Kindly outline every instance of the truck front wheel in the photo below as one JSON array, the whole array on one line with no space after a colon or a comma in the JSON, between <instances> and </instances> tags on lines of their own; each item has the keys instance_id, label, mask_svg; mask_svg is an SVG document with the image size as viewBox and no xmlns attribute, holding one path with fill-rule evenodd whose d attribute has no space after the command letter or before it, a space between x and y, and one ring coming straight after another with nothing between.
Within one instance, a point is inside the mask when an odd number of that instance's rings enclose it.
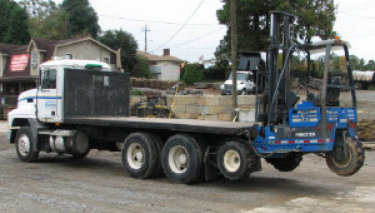
<instances>
[{"instance_id":1,"label":"truck front wheel","mask_svg":"<svg viewBox=\"0 0 375 213\"><path fill-rule=\"evenodd\" d=\"M17 154L20 160L26 162L34 162L38 159L39 153L39 151L35 150L35 142L32 136L31 131L29 127L21 127L17 132L16 136L15 145Z\"/></svg>"},{"instance_id":2,"label":"truck front wheel","mask_svg":"<svg viewBox=\"0 0 375 213\"><path fill-rule=\"evenodd\" d=\"M144 133L131 133L125 140L124 145L122 151L122 162L125 170L133 177L143 179L150 178L160 171L160 154L158 141L155 140L155 138L148 134Z\"/></svg>"},{"instance_id":3,"label":"truck front wheel","mask_svg":"<svg viewBox=\"0 0 375 213\"><path fill-rule=\"evenodd\" d=\"M184 134L178 134L169 138L166 143L163 149L162 156L162 164L164 171L165 175L173 182L178 183L191 183L195 181L199 178L200 173L203 162L203 154L201 148L195 139L191 136Z\"/></svg>"}]
</instances>

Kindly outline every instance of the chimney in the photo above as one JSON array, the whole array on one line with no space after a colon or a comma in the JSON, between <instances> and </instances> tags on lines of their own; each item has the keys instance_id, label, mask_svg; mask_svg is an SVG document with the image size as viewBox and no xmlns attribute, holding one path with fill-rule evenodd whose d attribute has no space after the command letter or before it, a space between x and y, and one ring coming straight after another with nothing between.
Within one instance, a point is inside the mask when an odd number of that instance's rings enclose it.
<instances>
[{"instance_id":1,"label":"chimney","mask_svg":"<svg viewBox=\"0 0 375 213\"><path fill-rule=\"evenodd\" d=\"M170 56L170 49L163 49L163 56Z\"/></svg>"}]
</instances>

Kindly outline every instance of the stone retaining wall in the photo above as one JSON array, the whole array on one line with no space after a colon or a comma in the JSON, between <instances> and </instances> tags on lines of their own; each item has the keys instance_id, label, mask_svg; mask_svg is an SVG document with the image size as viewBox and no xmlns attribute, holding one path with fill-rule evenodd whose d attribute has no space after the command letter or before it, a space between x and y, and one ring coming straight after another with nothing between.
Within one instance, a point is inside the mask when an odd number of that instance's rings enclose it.
<instances>
[{"instance_id":1,"label":"stone retaining wall","mask_svg":"<svg viewBox=\"0 0 375 213\"><path fill-rule=\"evenodd\" d=\"M213 120L232 121L232 114L234 111L232 104L232 96L212 95L208 95L204 94L202 95L176 95L176 97L173 95L167 95L167 105L172 106L174 100L174 104L172 110L175 114L177 119L190 119ZM240 121L249 122L253 122L255 118L256 96L254 95L246 95L242 96L238 96L238 107L240 110ZM143 100L147 100L145 96L131 96L130 103L132 110L135 104ZM265 99L261 96L260 100L262 101Z\"/></svg>"}]
</instances>

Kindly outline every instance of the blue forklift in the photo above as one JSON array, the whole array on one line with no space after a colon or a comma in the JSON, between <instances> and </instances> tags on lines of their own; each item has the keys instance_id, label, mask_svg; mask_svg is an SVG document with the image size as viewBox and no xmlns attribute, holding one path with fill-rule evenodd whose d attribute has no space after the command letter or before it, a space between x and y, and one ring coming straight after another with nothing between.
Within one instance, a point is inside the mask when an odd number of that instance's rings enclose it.
<instances>
[{"instance_id":1,"label":"blue forklift","mask_svg":"<svg viewBox=\"0 0 375 213\"><path fill-rule=\"evenodd\" d=\"M270 45L267 57L267 68L263 71L258 71L256 75L257 88L264 88L266 102L263 106L259 100L262 96L257 93L257 100L256 121L263 124L256 127L256 137L252 139L252 144L258 155L264 158L277 169L285 172L294 170L300 164L303 154L314 153L325 158L328 166L335 173L342 176L349 176L357 172L363 165L365 158L365 153L358 138L357 121L356 96L351 66L349 60L348 43L340 39L326 40L309 44L301 44L294 39L293 24L297 17L285 12L271 11ZM308 75L306 83L301 83L300 88L306 91L306 100L300 101L300 97L291 88L292 81L290 64L292 56L296 51L303 52L307 55L307 72L310 76L312 66L310 56L312 52L321 52L324 57L324 72L319 95L309 91ZM344 52L346 71L339 77L335 76L330 68L331 51L340 50ZM350 91L352 100L350 107L342 106L339 98L342 91ZM278 65L278 57L281 52L283 60L282 66ZM246 64L247 57L240 57L240 64Z\"/></svg>"}]
</instances>

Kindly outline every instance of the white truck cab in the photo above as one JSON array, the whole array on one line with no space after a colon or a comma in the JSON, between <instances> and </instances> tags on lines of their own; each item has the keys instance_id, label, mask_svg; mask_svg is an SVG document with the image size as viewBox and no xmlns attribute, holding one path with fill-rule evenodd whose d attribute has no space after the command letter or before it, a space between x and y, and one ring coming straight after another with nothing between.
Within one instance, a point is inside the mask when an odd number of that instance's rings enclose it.
<instances>
[{"instance_id":1,"label":"white truck cab","mask_svg":"<svg viewBox=\"0 0 375 213\"><path fill-rule=\"evenodd\" d=\"M18 100L17 108L11 111L8 115L9 126L12 127L15 118L38 118L39 121L47 123L58 123L63 121L63 100L64 73L66 68L81 70L93 69L103 71L111 71L109 65L98 61L82 60L55 60L53 61L49 61L44 63L39 66L39 86L35 89L27 90L19 95Z\"/></svg>"},{"instance_id":2,"label":"white truck cab","mask_svg":"<svg viewBox=\"0 0 375 213\"><path fill-rule=\"evenodd\" d=\"M255 85L254 81L253 72L249 71L237 71L237 94L245 95L255 91ZM221 86L221 94L223 95L232 94L233 82L232 72L228 79Z\"/></svg>"}]
</instances>

